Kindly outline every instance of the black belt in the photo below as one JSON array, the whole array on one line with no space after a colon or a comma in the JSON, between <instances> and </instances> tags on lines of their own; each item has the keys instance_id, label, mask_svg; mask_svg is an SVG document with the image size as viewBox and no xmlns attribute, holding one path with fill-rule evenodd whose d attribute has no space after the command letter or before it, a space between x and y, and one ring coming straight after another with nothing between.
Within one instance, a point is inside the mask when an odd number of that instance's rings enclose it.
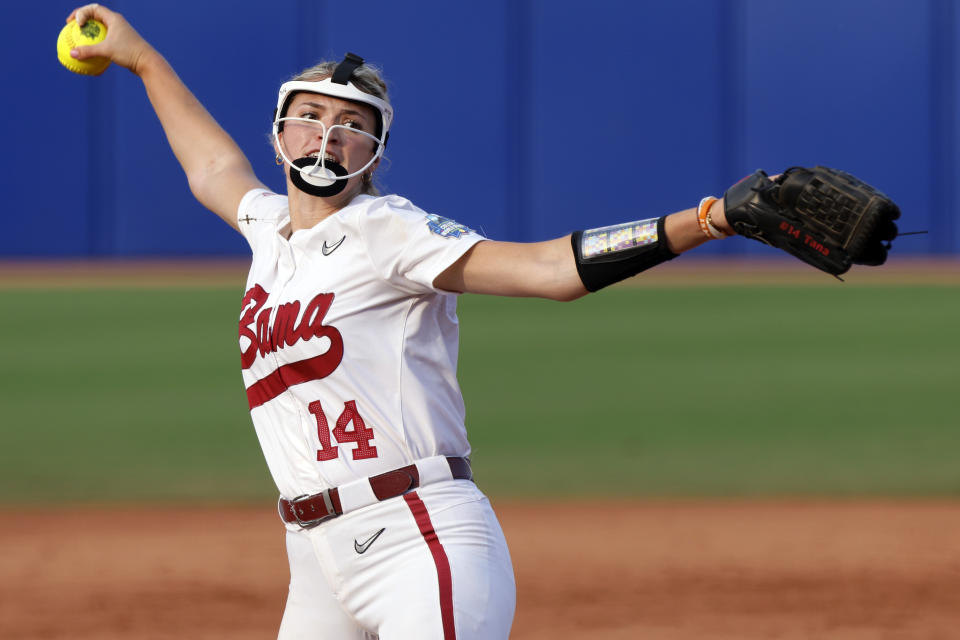
<instances>
[{"instance_id":1,"label":"black belt","mask_svg":"<svg viewBox=\"0 0 960 640\"><path fill-rule=\"evenodd\" d=\"M278 510L283 522L299 524L302 528L310 528L344 513L337 487L316 494L298 497L290 501L281 497L278 504ZM396 497L420 486L420 474L417 465L413 464L367 478L376 500L381 501ZM462 457L448 457L447 459L453 479L473 480L469 459Z\"/></svg>"}]
</instances>

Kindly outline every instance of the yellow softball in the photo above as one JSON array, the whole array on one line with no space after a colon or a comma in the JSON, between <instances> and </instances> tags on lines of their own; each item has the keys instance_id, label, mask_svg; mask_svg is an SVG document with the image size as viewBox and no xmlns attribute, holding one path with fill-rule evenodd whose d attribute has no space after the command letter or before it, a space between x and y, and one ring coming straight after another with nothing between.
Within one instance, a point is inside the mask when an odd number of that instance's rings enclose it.
<instances>
[{"instance_id":1,"label":"yellow softball","mask_svg":"<svg viewBox=\"0 0 960 640\"><path fill-rule=\"evenodd\" d=\"M106 26L99 21L90 19L81 28L74 19L66 25L59 34L57 42L57 53L59 62L69 70L78 74L97 75L102 74L110 64L110 58L97 57L80 60L75 59L70 56L70 50L76 47L97 44L105 39L107 31Z\"/></svg>"}]
</instances>

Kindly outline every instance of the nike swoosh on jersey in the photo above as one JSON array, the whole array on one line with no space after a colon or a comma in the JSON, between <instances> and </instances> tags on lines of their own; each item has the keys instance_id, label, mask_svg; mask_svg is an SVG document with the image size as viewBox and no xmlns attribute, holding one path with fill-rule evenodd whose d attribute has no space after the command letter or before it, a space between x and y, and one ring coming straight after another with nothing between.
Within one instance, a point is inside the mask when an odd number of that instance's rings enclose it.
<instances>
[{"instance_id":1,"label":"nike swoosh on jersey","mask_svg":"<svg viewBox=\"0 0 960 640\"><path fill-rule=\"evenodd\" d=\"M324 256L328 256L334 252L343 242L345 239L345 234L341 239L331 246L329 246L325 240L322 246L322 252Z\"/></svg>"},{"instance_id":2,"label":"nike swoosh on jersey","mask_svg":"<svg viewBox=\"0 0 960 640\"><path fill-rule=\"evenodd\" d=\"M362 543L358 543L355 539L354 543L354 547L357 554L364 554L373 543L385 530L385 528L382 528L374 534L368 539Z\"/></svg>"}]
</instances>

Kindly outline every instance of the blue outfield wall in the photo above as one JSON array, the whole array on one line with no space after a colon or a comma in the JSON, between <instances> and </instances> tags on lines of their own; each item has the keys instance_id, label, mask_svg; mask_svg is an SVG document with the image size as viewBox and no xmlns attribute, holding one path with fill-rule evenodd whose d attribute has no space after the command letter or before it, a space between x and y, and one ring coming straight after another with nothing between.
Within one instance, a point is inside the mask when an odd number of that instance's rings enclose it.
<instances>
[{"instance_id":1,"label":"blue outfield wall","mask_svg":"<svg viewBox=\"0 0 960 640\"><path fill-rule=\"evenodd\" d=\"M320 59L356 52L385 69L398 116L380 176L388 190L408 197L427 210L452 217L500 240L536 240L559 236L574 229L650 217L692 206L703 194L716 194L759 166L775 172L792 165L826 164L845 168L887 191L903 208L902 230L928 229L931 234L898 240L897 254L957 254L960 236L955 210L959 12L954 0L697 0L627 1L513 0L338 3L325 0L222 0L149 2L117 0L111 4L168 58L188 85L249 156L259 177L278 191L285 185L269 144L269 125L279 83ZM5 233L0 234L0 257L238 255L248 252L243 239L194 201L137 77L117 67L94 79L68 73L55 61L55 38L73 3L58 1L8 6L5 22L18 25L1 44L4 59L27 62L4 66L2 134L8 144L3 163ZM699 253L764 254L765 246L741 241L711 244Z\"/></svg>"}]
</instances>

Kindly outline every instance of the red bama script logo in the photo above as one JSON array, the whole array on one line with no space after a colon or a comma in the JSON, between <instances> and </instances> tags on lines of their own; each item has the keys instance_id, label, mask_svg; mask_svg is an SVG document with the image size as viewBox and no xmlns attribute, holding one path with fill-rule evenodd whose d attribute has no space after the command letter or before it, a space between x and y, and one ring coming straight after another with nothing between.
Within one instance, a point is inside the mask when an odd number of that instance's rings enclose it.
<instances>
[{"instance_id":1,"label":"red bama script logo","mask_svg":"<svg viewBox=\"0 0 960 640\"><path fill-rule=\"evenodd\" d=\"M242 312L239 322L239 331L242 369L251 368L258 354L262 357L294 344L301 340L307 341L315 338L326 337L330 340L330 348L322 355L309 359L310 379L323 378L333 372L341 362L343 355L343 341L340 333L335 327L322 324L334 298L334 293L320 293L307 303L301 316L301 301L295 301L278 305L272 326L269 321L273 313L273 307L264 307L269 294L259 285L254 285L244 296L241 307ZM245 348L244 339L249 343Z\"/></svg>"}]
</instances>

